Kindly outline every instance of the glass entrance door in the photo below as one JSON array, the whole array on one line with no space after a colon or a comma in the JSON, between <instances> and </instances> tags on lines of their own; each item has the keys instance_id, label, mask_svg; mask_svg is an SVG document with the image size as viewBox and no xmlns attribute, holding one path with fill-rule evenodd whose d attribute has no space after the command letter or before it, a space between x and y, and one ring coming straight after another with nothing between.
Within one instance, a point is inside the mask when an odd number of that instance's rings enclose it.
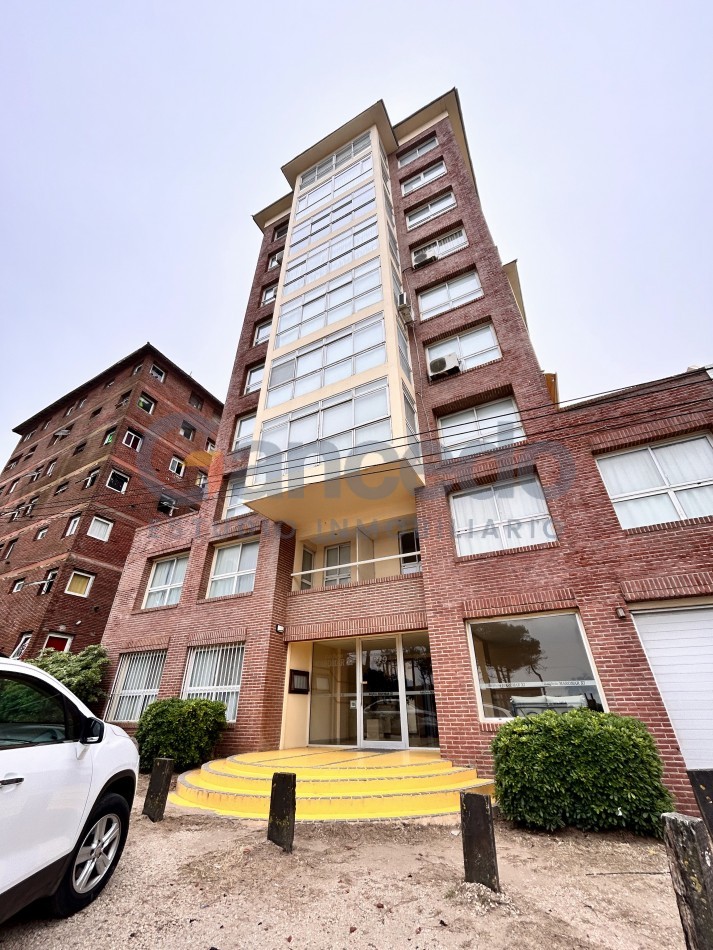
<instances>
[{"instance_id":1,"label":"glass entrance door","mask_svg":"<svg viewBox=\"0 0 713 950\"><path fill-rule=\"evenodd\" d=\"M382 637L360 640L361 659L361 724L360 747L389 747L404 748L403 707L403 665L396 637Z\"/></svg>"}]
</instances>

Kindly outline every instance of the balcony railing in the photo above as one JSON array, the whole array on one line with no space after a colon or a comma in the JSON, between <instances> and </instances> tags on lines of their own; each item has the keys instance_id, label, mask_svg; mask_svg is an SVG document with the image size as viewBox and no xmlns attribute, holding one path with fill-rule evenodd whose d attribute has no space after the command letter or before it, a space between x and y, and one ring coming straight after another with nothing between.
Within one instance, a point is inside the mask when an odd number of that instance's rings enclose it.
<instances>
[{"instance_id":1,"label":"balcony railing","mask_svg":"<svg viewBox=\"0 0 713 950\"><path fill-rule=\"evenodd\" d=\"M396 554L296 572L291 575L293 580L293 591L330 588L387 577L421 573L421 560L420 551ZM376 569L376 565L385 565L388 561L395 569L384 572Z\"/></svg>"}]
</instances>

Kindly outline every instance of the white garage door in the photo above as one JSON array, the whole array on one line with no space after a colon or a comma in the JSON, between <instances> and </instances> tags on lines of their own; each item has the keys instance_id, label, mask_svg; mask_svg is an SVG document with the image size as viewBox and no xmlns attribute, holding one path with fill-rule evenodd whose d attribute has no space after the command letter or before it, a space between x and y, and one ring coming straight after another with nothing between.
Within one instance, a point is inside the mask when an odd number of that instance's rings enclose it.
<instances>
[{"instance_id":1,"label":"white garage door","mask_svg":"<svg viewBox=\"0 0 713 950\"><path fill-rule=\"evenodd\" d=\"M690 769L713 769L713 608L693 608L687 609L634 613L633 617L679 743L686 765Z\"/></svg>"}]
</instances>

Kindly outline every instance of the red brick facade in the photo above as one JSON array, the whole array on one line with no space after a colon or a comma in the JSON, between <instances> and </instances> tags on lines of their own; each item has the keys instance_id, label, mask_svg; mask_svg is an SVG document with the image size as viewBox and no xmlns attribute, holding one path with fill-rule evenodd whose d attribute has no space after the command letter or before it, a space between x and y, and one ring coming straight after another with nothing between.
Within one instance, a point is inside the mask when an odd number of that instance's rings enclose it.
<instances>
[{"instance_id":1,"label":"red brick facade","mask_svg":"<svg viewBox=\"0 0 713 950\"><path fill-rule=\"evenodd\" d=\"M245 655L237 725L229 730L225 752L275 748L280 738L287 643L427 629L432 653L442 754L458 763L472 763L486 775L491 768L489 747L498 724L480 721L466 620L563 611L578 612L609 710L639 717L650 727L665 761L667 781L682 807L694 807L681 752L630 614L631 605L659 601L684 607L693 597L713 599L713 517L623 531L596 466L597 454L691 433L710 432L713 421L713 381L703 369L632 388L564 408L554 404L508 278L486 224L472 176L450 118L440 118L400 150L405 151L435 131L439 146L400 170L395 152L389 158L404 286L415 308L419 292L477 267L483 297L421 323L417 311L410 338L426 484L415 493L423 573L291 594L294 542L289 529L253 515L220 521L226 477L246 466L248 451L230 452L237 419L257 407L259 394L243 395L247 369L265 359L266 345L252 346L256 324L270 315L272 306L261 306L262 291L278 278L267 261L285 243L273 241L274 219L265 229L212 468L208 496L199 513L136 534L104 638L116 667L120 654L157 647L168 649L160 696L181 691L188 647L208 643L245 642ZM456 551L449 502L451 492L534 471L540 479L557 535L547 543L461 558ZM441 458L436 425L439 416L505 396L515 398L527 439L514 446L455 460ZM431 381L426 370L425 345L488 321L492 322L503 357L450 377ZM214 543L227 538L260 537L259 559L253 594L207 601L205 593ZM179 606L152 611L139 610L152 558L190 549L190 562ZM412 249L459 226L465 228L469 246L415 270L410 266ZM452 188L457 207L409 232L405 214ZM443 157L448 173L403 199L399 183Z\"/></svg>"}]
</instances>

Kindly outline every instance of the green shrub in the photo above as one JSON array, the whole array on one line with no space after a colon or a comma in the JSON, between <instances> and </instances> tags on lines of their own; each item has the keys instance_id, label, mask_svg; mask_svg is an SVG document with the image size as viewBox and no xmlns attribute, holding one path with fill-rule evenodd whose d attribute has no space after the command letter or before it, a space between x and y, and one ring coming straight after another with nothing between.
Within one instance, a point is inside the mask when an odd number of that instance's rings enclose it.
<instances>
[{"instance_id":1,"label":"green shrub","mask_svg":"<svg viewBox=\"0 0 713 950\"><path fill-rule=\"evenodd\" d=\"M179 771L196 767L209 759L226 723L225 713L226 705L221 702L202 699L184 699L172 698L157 701L149 705L140 718L136 733L136 739L139 745L141 771L151 771L155 757L167 757L174 759L174 768Z\"/></svg>"},{"instance_id":2,"label":"green shrub","mask_svg":"<svg viewBox=\"0 0 713 950\"><path fill-rule=\"evenodd\" d=\"M27 661L53 676L71 690L81 701L90 706L94 706L107 696L101 688L102 677L109 663L109 659L106 649L100 645L92 645L77 653L62 652L51 649L42 650L36 659Z\"/></svg>"},{"instance_id":3,"label":"green shrub","mask_svg":"<svg viewBox=\"0 0 713 950\"><path fill-rule=\"evenodd\" d=\"M502 815L528 827L550 830L571 826L586 830L604 830L625 828L640 834L661 835L660 813L673 809L671 796L662 783L662 764L652 738L643 723L633 718L581 709L561 714L551 711L510 721L501 727L492 745L495 767L497 801Z\"/></svg>"}]
</instances>

